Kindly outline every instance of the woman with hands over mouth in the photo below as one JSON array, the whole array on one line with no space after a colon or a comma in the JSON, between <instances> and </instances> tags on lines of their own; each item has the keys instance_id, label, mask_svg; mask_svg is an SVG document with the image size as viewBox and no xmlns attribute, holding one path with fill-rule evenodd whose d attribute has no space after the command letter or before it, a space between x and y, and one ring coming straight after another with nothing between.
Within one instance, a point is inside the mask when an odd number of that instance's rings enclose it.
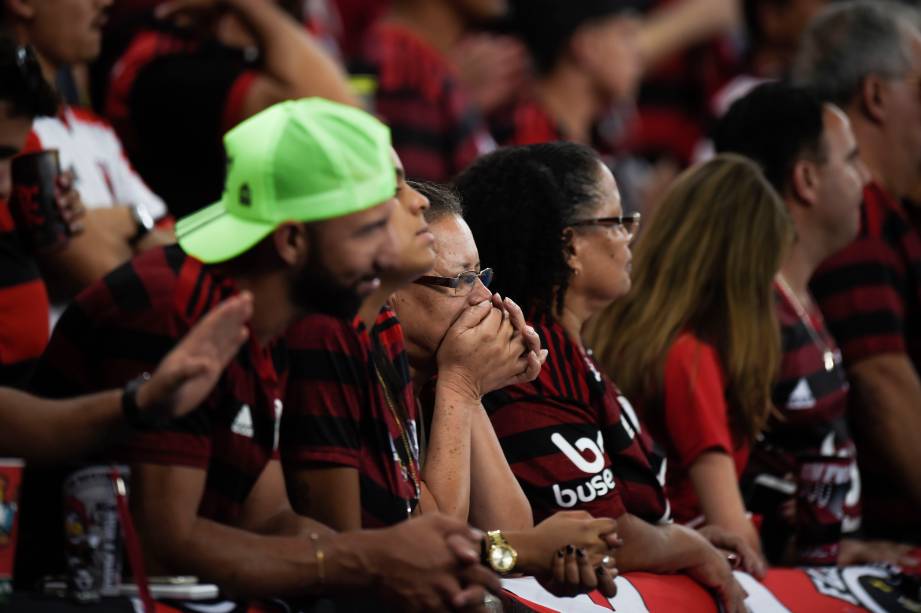
<instances>
[{"instance_id":1,"label":"woman with hands over mouth","mask_svg":"<svg viewBox=\"0 0 921 613\"><path fill-rule=\"evenodd\" d=\"M596 364L582 337L587 320L630 291L631 240L638 226L639 215L624 215L615 179L590 148L572 143L555 143L503 149L481 158L457 178L457 188L483 259L497 269L495 288L519 302L550 352L538 378L487 394L483 401L511 468L527 495L537 520L563 509L582 509L597 517L616 518L623 543L616 556L620 570L687 574L712 592L728 612L745 612L745 593L732 574L727 557L695 531L672 524L661 478L665 471L661 459L629 403Z\"/></svg>"},{"instance_id":2,"label":"woman with hands over mouth","mask_svg":"<svg viewBox=\"0 0 921 613\"><path fill-rule=\"evenodd\" d=\"M381 287L365 300L355 320L315 314L298 323L287 335L292 363L281 433L280 446L287 488L294 510L342 531L393 525L415 515L441 512L489 531L498 529L519 555L512 571L536 575L558 594L599 588L614 595L613 573L595 571L603 558L613 570L616 522L609 519L594 520L586 513L563 514L534 528L527 500L511 474L480 403L480 396L493 388L536 377L544 358L535 332L525 324L519 308L488 294L477 275L460 280L478 288L478 294L455 297L455 288L444 288L444 295L453 310L430 310L401 323L389 306L403 307L413 291L437 294L442 288L410 283L424 273L435 275L436 251L442 252L438 222L427 218L432 211L428 199L406 181L399 159L395 157L398 203L390 222L397 252L393 268L380 271ZM420 444L422 426L412 382L427 383L439 369L428 448ZM438 324L425 351L414 342L420 325ZM442 217L452 219L461 212L456 207Z\"/></svg>"}]
</instances>

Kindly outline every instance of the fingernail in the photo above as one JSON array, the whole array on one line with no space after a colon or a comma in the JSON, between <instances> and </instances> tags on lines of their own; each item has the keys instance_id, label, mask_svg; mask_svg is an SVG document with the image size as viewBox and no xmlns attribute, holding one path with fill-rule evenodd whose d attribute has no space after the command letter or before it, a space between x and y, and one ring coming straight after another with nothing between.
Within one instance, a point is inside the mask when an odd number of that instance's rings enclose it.
<instances>
[{"instance_id":1,"label":"fingernail","mask_svg":"<svg viewBox=\"0 0 921 613\"><path fill-rule=\"evenodd\" d=\"M575 548L571 544L566 546L566 552L568 555L572 555L574 551Z\"/></svg>"},{"instance_id":2,"label":"fingernail","mask_svg":"<svg viewBox=\"0 0 921 613\"><path fill-rule=\"evenodd\" d=\"M577 557L578 556L581 560L581 558L585 558L586 555L584 549L580 548L576 550Z\"/></svg>"},{"instance_id":3,"label":"fingernail","mask_svg":"<svg viewBox=\"0 0 921 613\"><path fill-rule=\"evenodd\" d=\"M559 558L563 558L564 556L564 552L562 549L557 551L557 557Z\"/></svg>"}]
</instances>

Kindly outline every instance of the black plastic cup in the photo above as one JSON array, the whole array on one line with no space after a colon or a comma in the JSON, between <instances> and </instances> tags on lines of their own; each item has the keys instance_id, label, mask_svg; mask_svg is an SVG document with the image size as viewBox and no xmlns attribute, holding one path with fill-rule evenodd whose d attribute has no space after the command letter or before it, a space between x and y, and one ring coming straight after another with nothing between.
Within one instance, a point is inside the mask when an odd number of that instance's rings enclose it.
<instances>
[{"instance_id":1,"label":"black plastic cup","mask_svg":"<svg viewBox=\"0 0 921 613\"><path fill-rule=\"evenodd\" d=\"M13 158L11 165L12 191L9 204L15 222L20 235L31 250L39 252L55 251L67 245L70 235L69 229L62 217L57 197L60 171L58 150L50 149L20 155Z\"/></svg>"}]
</instances>

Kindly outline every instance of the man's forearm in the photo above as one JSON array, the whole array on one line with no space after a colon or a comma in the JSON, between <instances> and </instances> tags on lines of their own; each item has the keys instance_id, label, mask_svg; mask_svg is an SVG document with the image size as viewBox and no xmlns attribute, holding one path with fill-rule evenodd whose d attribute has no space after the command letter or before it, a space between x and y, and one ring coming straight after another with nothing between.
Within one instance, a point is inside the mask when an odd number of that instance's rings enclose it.
<instances>
[{"instance_id":1,"label":"man's forearm","mask_svg":"<svg viewBox=\"0 0 921 613\"><path fill-rule=\"evenodd\" d=\"M122 390L105 392L64 400L48 400L7 388L0 388L0 422L3 426L0 430L0 454L21 457L33 462L51 462L80 456L112 439L124 430L121 406Z\"/></svg>"},{"instance_id":2,"label":"man's forearm","mask_svg":"<svg viewBox=\"0 0 921 613\"><path fill-rule=\"evenodd\" d=\"M903 353L870 358L857 363L849 372L857 399L853 416L858 429L870 439L874 453L885 461L900 485L905 488L916 508L921 509L921 447L917 443L917 433L921 431L921 382L911 363Z\"/></svg>"},{"instance_id":3,"label":"man's forearm","mask_svg":"<svg viewBox=\"0 0 921 613\"><path fill-rule=\"evenodd\" d=\"M289 89L288 97L295 98L317 96L348 104L356 104L344 72L307 32L303 24L299 24L274 3L260 0L227 0L228 4L236 10L251 27L258 39L263 56L263 67L268 74Z\"/></svg>"},{"instance_id":4,"label":"man's forearm","mask_svg":"<svg viewBox=\"0 0 921 613\"><path fill-rule=\"evenodd\" d=\"M633 515L626 514L618 518L618 533L625 543L617 552L617 565L620 572L641 571L660 573L676 573L701 562L700 550L702 545L709 546L703 538L691 530L675 524L659 525L651 524Z\"/></svg>"},{"instance_id":5,"label":"man's forearm","mask_svg":"<svg viewBox=\"0 0 921 613\"><path fill-rule=\"evenodd\" d=\"M328 531L316 541L308 538L258 535L203 519L197 519L186 541L159 539L160 543L145 543L153 551L163 571L174 574L194 575L220 586L222 590L235 597L250 598L294 596L309 594L334 594L357 589L367 589L373 585L377 534L372 530L338 535ZM317 547L322 551L322 563L317 553Z\"/></svg>"}]
</instances>

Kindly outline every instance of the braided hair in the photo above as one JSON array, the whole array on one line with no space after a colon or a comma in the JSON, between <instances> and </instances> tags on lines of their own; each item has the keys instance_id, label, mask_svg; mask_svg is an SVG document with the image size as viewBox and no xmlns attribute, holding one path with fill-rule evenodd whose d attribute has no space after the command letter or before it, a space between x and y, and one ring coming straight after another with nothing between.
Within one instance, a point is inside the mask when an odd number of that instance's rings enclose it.
<instances>
[{"instance_id":1,"label":"braided hair","mask_svg":"<svg viewBox=\"0 0 921 613\"><path fill-rule=\"evenodd\" d=\"M500 149L479 159L456 179L456 189L461 198L466 220L476 240L481 262L497 271L492 289L518 302L529 317L551 318L561 313L572 270L567 262L568 236L565 230L572 222L589 217L603 197L599 190L600 175L599 158L591 148L576 143L558 142Z\"/></svg>"}]
</instances>

